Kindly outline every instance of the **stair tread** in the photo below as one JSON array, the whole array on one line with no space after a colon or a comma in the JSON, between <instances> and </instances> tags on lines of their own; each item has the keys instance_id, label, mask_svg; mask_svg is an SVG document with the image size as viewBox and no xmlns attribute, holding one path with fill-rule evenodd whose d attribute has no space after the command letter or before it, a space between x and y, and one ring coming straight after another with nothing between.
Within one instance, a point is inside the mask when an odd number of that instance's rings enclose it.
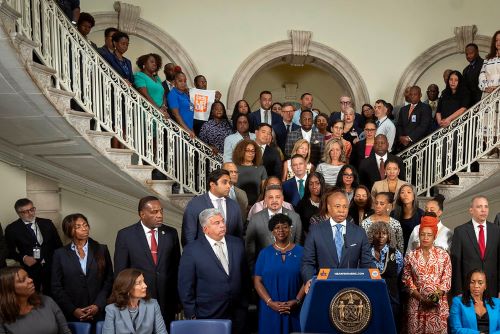
<instances>
[{"instance_id":1,"label":"stair tread","mask_svg":"<svg viewBox=\"0 0 500 334\"><path fill-rule=\"evenodd\" d=\"M111 153L124 154L131 154L135 153L135 151L130 149L111 148L110 148L106 148L106 152Z\"/></svg>"},{"instance_id":2,"label":"stair tread","mask_svg":"<svg viewBox=\"0 0 500 334\"><path fill-rule=\"evenodd\" d=\"M86 132L88 135L95 136L101 136L114 137L115 135L114 133L108 132L99 131L93 130L86 130Z\"/></svg>"},{"instance_id":3,"label":"stair tread","mask_svg":"<svg viewBox=\"0 0 500 334\"><path fill-rule=\"evenodd\" d=\"M50 67L33 61L32 61L28 63L30 67L35 68L38 70L44 71L44 72L53 74L57 74L57 71Z\"/></svg>"},{"instance_id":4,"label":"stair tread","mask_svg":"<svg viewBox=\"0 0 500 334\"><path fill-rule=\"evenodd\" d=\"M131 169L144 170L154 170L155 168L154 166L146 165L130 165L126 166L127 169Z\"/></svg>"},{"instance_id":5,"label":"stair tread","mask_svg":"<svg viewBox=\"0 0 500 334\"><path fill-rule=\"evenodd\" d=\"M456 175L458 175L460 177L483 177L486 175L482 172L457 172Z\"/></svg>"},{"instance_id":6,"label":"stair tread","mask_svg":"<svg viewBox=\"0 0 500 334\"><path fill-rule=\"evenodd\" d=\"M464 188L463 185L449 185L439 184L435 186L443 189L462 189Z\"/></svg>"},{"instance_id":7,"label":"stair tread","mask_svg":"<svg viewBox=\"0 0 500 334\"><path fill-rule=\"evenodd\" d=\"M146 183L149 184L153 185L154 184L164 184L168 185L176 183L176 181L172 180L154 180L150 179L152 180L147 180Z\"/></svg>"},{"instance_id":8,"label":"stair tread","mask_svg":"<svg viewBox=\"0 0 500 334\"><path fill-rule=\"evenodd\" d=\"M84 118L89 118L89 119L94 117L95 116L91 113L84 111L78 111L70 109L71 110L66 111L66 114L69 115L76 116Z\"/></svg>"},{"instance_id":9,"label":"stair tread","mask_svg":"<svg viewBox=\"0 0 500 334\"><path fill-rule=\"evenodd\" d=\"M48 87L47 89L48 91L56 94L65 95L69 97L73 97L76 95L72 92L70 92L56 88L52 87Z\"/></svg>"}]
</instances>

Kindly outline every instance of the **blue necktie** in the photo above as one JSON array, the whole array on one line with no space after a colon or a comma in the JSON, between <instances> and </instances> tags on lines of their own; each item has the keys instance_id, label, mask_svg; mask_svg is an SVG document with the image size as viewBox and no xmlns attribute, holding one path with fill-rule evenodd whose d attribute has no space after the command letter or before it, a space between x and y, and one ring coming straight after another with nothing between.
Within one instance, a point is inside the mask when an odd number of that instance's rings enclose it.
<instances>
[{"instance_id":1,"label":"blue necktie","mask_svg":"<svg viewBox=\"0 0 500 334\"><path fill-rule=\"evenodd\" d=\"M340 224L336 224L335 227L336 227L335 240L335 244L338 257L339 264L340 264L342 253L343 243L344 245L342 230L342 225Z\"/></svg>"},{"instance_id":2,"label":"blue necktie","mask_svg":"<svg viewBox=\"0 0 500 334\"><path fill-rule=\"evenodd\" d=\"M376 123L377 128L380 124L380 122L378 119L376 122Z\"/></svg>"},{"instance_id":3,"label":"blue necktie","mask_svg":"<svg viewBox=\"0 0 500 334\"><path fill-rule=\"evenodd\" d=\"M37 236L35 232L32 227L33 225L33 223L27 223L26 225L31 234L34 238L37 243L38 243Z\"/></svg>"},{"instance_id":4,"label":"blue necktie","mask_svg":"<svg viewBox=\"0 0 500 334\"><path fill-rule=\"evenodd\" d=\"M304 180L298 180L299 184L298 192L299 192L300 199L302 199L304 195L305 188L304 187Z\"/></svg>"}]
</instances>

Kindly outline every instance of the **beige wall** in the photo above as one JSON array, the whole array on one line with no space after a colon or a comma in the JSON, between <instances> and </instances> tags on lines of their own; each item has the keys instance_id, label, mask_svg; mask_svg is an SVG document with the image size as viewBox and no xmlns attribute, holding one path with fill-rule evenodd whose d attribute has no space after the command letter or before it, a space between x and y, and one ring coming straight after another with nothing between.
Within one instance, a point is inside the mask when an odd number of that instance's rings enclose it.
<instances>
[{"instance_id":1,"label":"beige wall","mask_svg":"<svg viewBox=\"0 0 500 334\"><path fill-rule=\"evenodd\" d=\"M328 114L338 109L338 100L340 96L344 91L340 83L324 71L315 67L309 65L302 67L296 67L284 64L260 72L252 78L245 92L244 98L248 101L251 106L251 110L256 110L260 108L259 99L260 92L264 90L270 90L273 94L273 102L299 102L300 96L304 93L308 92L314 95L313 106ZM293 98L286 98L284 83L297 83L297 89ZM231 110L235 106L230 106Z\"/></svg>"},{"instance_id":2,"label":"beige wall","mask_svg":"<svg viewBox=\"0 0 500 334\"><path fill-rule=\"evenodd\" d=\"M239 65L253 52L273 42L288 39L287 31L292 29L312 31L314 41L324 44L338 51L353 63L366 83L371 101L381 97L392 101L395 87L404 70L417 56L436 43L453 36L453 27L476 24L480 35L492 35L499 27L496 13L500 12L500 2L496 0L483 0L479 6L477 1L463 0L423 0L419 1L399 0L364 1L324 0L305 2L297 0L251 1L237 0L233 1L215 0L204 2L192 0L173 2L162 2L154 0L137 0L129 3L141 6L141 17L160 27L182 44L200 71L207 76L211 88L219 89L225 98L231 80ZM93 12L113 11L114 0L89 0L82 3L82 10ZM437 77L430 80L436 81Z\"/></svg>"},{"instance_id":3,"label":"beige wall","mask_svg":"<svg viewBox=\"0 0 500 334\"><path fill-rule=\"evenodd\" d=\"M3 190L0 193L0 222L4 230L8 224L19 218L14 209L14 204L16 200L21 198L26 197L26 172L23 170L0 161L0 183Z\"/></svg>"}]
</instances>

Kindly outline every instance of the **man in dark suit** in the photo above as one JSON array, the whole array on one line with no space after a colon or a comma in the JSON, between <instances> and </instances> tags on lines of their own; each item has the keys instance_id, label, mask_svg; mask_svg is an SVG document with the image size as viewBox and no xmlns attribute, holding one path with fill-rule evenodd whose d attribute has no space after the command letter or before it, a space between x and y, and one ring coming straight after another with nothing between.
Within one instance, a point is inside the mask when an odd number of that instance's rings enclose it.
<instances>
[{"instance_id":1,"label":"man in dark suit","mask_svg":"<svg viewBox=\"0 0 500 334\"><path fill-rule=\"evenodd\" d=\"M181 301L184 308L184 314L187 319L230 319L232 323L232 333L246 333L246 317L248 305L248 292L250 288L250 275L247 268L245 257L243 240L226 234L226 227L221 212L213 208L202 210L199 219L204 233L199 238L185 247L181 259L179 269L179 283L178 288Z\"/></svg>"},{"instance_id":2,"label":"man in dark suit","mask_svg":"<svg viewBox=\"0 0 500 334\"><path fill-rule=\"evenodd\" d=\"M295 111L294 105L289 102L284 102L281 110L282 122L282 126L277 124L273 127L276 137L276 143L280 148L282 152L285 152L286 141L289 133L296 130L300 129L300 125L294 123L293 119Z\"/></svg>"},{"instance_id":3,"label":"man in dark suit","mask_svg":"<svg viewBox=\"0 0 500 334\"><path fill-rule=\"evenodd\" d=\"M396 126L398 142L397 148L399 152L404 150L426 136L430 132L432 121L432 111L429 105L425 104L420 101L422 96L421 90L419 86L412 86L409 93L410 104L403 106L400 110Z\"/></svg>"},{"instance_id":4,"label":"man in dark suit","mask_svg":"<svg viewBox=\"0 0 500 334\"><path fill-rule=\"evenodd\" d=\"M370 247L366 233L364 229L347 220L349 208L349 201L346 194L338 190L333 190L326 194L325 193L327 204L328 213L331 218L316 225L312 225L306 239L301 269L303 280L309 284L313 276L317 274L320 268L375 268L372 258Z\"/></svg>"},{"instance_id":5,"label":"man in dark suit","mask_svg":"<svg viewBox=\"0 0 500 334\"><path fill-rule=\"evenodd\" d=\"M242 238L243 234L243 227L240 209L237 202L228 197L231 185L230 176L228 170L216 169L209 174L208 181L209 189L207 193L195 197L189 201L184 212L182 224L181 241L183 247L203 235L199 220L199 213L208 208L217 208L224 214L227 230L227 234Z\"/></svg>"},{"instance_id":6,"label":"man in dark suit","mask_svg":"<svg viewBox=\"0 0 500 334\"><path fill-rule=\"evenodd\" d=\"M285 148L285 155L289 158L291 155L295 142L300 139L305 139L309 142L310 146L310 160L313 165L317 166L320 161L321 161L324 147L324 139L323 135L319 133L316 129L313 129L313 112L309 109L307 110L303 110L300 117L301 128L292 132L288 134L287 140Z\"/></svg>"},{"instance_id":7,"label":"man in dark suit","mask_svg":"<svg viewBox=\"0 0 500 334\"><path fill-rule=\"evenodd\" d=\"M229 197L238 203L242 217L242 223L245 224L247 219L248 203L248 198L245 191L235 186L238 181L238 170L236 164L229 162L225 162L222 167L224 170L228 171L230 175L231 185L229 193Z\"/></svg>"},{"instance_id":8,"label":"man in dark suit","mask_svg":"<svg viewBox=\"0 0 500 334\"><path fill-rule=\"evenodd\" d=\"M140 222L120 230L117 235L115 246L114 263L115 275L128 268L134 268L142 271L151 296L158 300L163 318L167 326L175 319L175 314L178 310L179 300L177 290L177 277L180 258L180 248L178 236L176 229L163 224L163 209L160 200L153 196L146 196L139 201L138 210Z\"/></svg>"},{"instance_id":9,"label":"man in dark suit","mask_svg":"<svg viewBox=\"0 0 500 334\"><path fill-rule=\"evenodd\" d=\"M354 108L351 97L350 97L346 95L342 95L339 100L340 111L334 112L331 113L328 123L328 129L330 129L333 124L333 122L340 119L340 120L344 120L344 112L350 107ZM355 127L359 128L361 124L361 115L357 113L355 113L355 117L354 124Z\"/></svg>"},{"instance_id":10,"label":"man in dark suit","mask_svg":"<svg viewBox=\"0 0 500 334\"><path fill-rule=\"evenodd\" d=\"M389 144L386 135L380 134L375 137L375 141L371 155L367 158L361 161L359 168L360 184L363 184L371 190L374 183L385 178L385 169L384 165L386 160L389 159L397 161L400 169L399 179L404 180L406 179L405 168L402 159L395 155L388 153Z\"/></svg>"},{"instance_id":11,"label":"man in dark suit","mask_svg":"<svg viewBox=\"0 0 500 334\"><path fill-rule=\"evenodd\" d=\"M256 213L252 216L248 225L247 232L245 236L245 242L246 252L250 270L253 274L255 263L261 250L274 243L274 238L269 230L268 223L271 217L281 213L287 215L292 221L290 237L290 242L298 244L302 244L302 223L299 215L291 210L287 209L283 207L283 191L279 185L271 185L266 188L264 203L266 208Z\"/></svg>"},{"instance_id":12,"label":"man in dark suit","mask_svg":"<svg viewBox=\"0 0 500 334\"><path fill-rule=\"evenodd\" d=\"M478 46L474 43L469 43L465 49L466 58L469 63L469 65L463 69L463 75L464 81L466 86L470 92L471 101L471 105L473 105L480 101L482 96L482 92L479 88L478 83L479 77L484 61L479 54Z\"/></svg>"},{"instance_id":13,"label":"man in dark suit","mask_svg":"<svg viewBox=\"0 0 500 334\"><path fill-rule=\"evenodd\" d=\"M5 238L7 243L8 253L8 257L19 262L33 280L37 291L47 295L51 295L51 268L53 255L55 250L62 246L62 242L56 229L51 220L36 217L36 209L31 200L24 198L16 201L14 207L19 219L8 225L5 231Z\"/></svg>"},{"instance_id":14,"label":"man in dark suit","mask_svg":"<svg viewBox=\"0 0 500 334\"><path fill-rule=\"evenodd\" d=\"M250 118L250 132L254 132L260 123L265 123L272 125L273 129L277 126L282 126L282 117L277 113L271 111L272 101L272 93L268 91L262 91L259 97L260 105L260 109L256 111L250 113L249 120Z\"/></svg>"},{"instance_id":15,"label":"man in dark suit","mask_svg":"<svg viewBox=\"0 0 500 334\"><path fill-rule=\"evenodd\" d=\"M451 286L452 297L463 293L463 287L467 274L473 269L481 269L486 273L487 279L487 287L491 297L499 297L500 280L500 228L496 225L491 223L486 220L489 214L488 201L484 196L476 196L472 199L469 211L471 217L470 221L455 228L450 252L452 265L452 288Z\"/></svg>"},{"instance_id":16,"label":"man in dark suit","mask_svg":"<svg viewBox=\"0 0 500 334\"><path fill-rule=\"evenodd\" d=\"M258 144L262 151L262 163L267 173L268 177L275 176L281 179L282 169L282 162L278 150L271 144L272 138L272 128L269 124L265 123L260 123L257 127L255 133L256 136L255 141Z\"/></svg>"},{"instance_id":17,"label":"man in dark suit","mask_svg":"<svg viewBox=\"0 0 500 334\"><path fill-rule=\"evenodd\" d=\"M307 178L307 167L305 158L299 154L295 154L291 159L291 167L294 174L294 177L288 180L283 183L283 192L285 201L286 201L292 204L295 210L297 209L297 205L304 195L306 182Z\"/></svg>"}]
</instances>

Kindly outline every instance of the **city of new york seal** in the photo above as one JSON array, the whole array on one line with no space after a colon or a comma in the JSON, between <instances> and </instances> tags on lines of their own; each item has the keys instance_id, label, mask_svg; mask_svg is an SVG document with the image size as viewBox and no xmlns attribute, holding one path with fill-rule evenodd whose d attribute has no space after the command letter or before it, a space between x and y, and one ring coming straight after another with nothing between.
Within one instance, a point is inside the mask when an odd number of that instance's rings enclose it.
<instances>
[{"instance_id":1,"label":"city of new york seal","mask_svg":"<svg viewBox=\"0 0 500 334\"><path fill-rule=\"evenodd\" d=\"M355 334L363 332L367 328L370 321L372 313L370 300L361 290L354 288L346 288L339 291L331 300L329 311L331 321L337 330L342 333Z\"/></svg>"}]
</instances>

